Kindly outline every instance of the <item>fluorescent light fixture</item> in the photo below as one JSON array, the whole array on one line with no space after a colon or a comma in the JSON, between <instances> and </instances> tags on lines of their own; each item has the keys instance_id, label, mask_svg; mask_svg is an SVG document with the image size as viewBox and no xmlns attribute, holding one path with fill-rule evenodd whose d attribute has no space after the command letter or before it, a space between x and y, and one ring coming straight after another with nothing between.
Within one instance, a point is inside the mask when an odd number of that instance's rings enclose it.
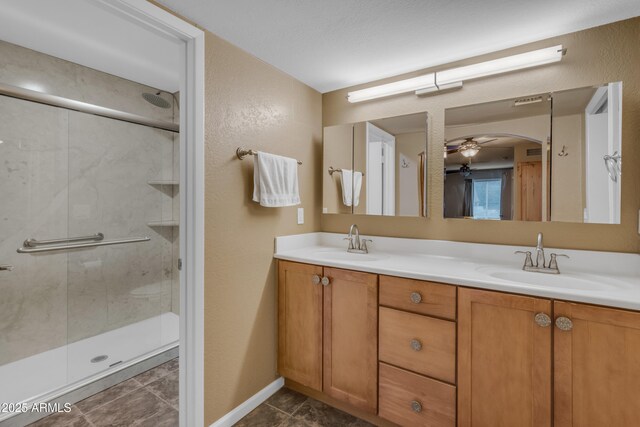
<instances>
[{"instance_id":1,"label":"fluorescent light fixture","mask_svg":"<svg viewBox=\"0 0 640 427\"><path fill-rule=\"evenodd\" d=\"M563 54L563 47L561 45L551 47L480 63L446 70L436 73L436 79L438 85L479 78L542 65L560 61Z\"/></svg>"},{"instance_id":2,"label":"fluorescent light fixture","mask_svg":"<svg viewBox=\"0 0 640 427\"><path fill-rule=\"evenodd\" d=\"M513 71L543 65L560 61L564 53L562 44L551 47L462 67L455 68L400 81L351 92L347 96L349 102L354 103L409 92L415 91L417 95L426 94L459 87L464 80L469 80Z\"/></svg>"},{"instance_id":3,"label":"fluorescent light fixture","mask_svg":"<svg viewBox=\"0 0 640 427\"><path fill-rule=\"evenodd\" d=\"M415 91L420 89L435 88L435 74L431 73L421 76L373 87L352 92L349 92L347 96L349 102L354 103L373 99L383 97Z\"/></svg>"}]
</instances>

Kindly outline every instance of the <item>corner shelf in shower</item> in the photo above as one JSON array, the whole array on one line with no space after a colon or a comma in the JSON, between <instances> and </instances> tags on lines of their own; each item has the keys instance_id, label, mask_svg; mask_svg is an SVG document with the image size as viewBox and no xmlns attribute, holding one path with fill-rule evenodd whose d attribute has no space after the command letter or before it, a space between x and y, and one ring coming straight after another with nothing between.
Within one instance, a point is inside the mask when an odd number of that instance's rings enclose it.
<instances>
[{"instance_id":1,"label":"corner shelf in shower","mask_svg":"<svg viewBox=\"0 0 640 427\"><path fill-rule=\"evenodd\" d=\"M147 223L147 226L152 227L178 227L179 225L179 221L177 220L162 220L160 221L151 221Z\"/></svg>"},{"instance_id":2,"label":"corner shelf in shower","mask_svg":"<svg viewBox=\"0 0 640 427\"><path fill-rule=\"evenodd\" d=\"M179 185L179 181L171 180L150 180L146 182L150 185L172 185L177 186Z\"/></svg>"}]
</instances>

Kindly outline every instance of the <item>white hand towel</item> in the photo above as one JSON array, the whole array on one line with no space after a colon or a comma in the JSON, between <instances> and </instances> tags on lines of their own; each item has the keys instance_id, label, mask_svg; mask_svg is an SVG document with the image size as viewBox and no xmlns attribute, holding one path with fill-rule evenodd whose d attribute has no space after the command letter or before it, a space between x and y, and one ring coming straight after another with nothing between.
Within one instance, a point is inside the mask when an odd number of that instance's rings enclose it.
<instances>
[{"instance_id":1,"label":"white hand towel","mask_svg":"<svg viewBox=\"0 0 640 427\"><path fill-rule=\"evenodd\" d=\"M359 198L362 185L362 178L363 176L361 172L346 169L342 169L342 177L341 182L342 188L343 204L346 206L359 206Z\"/></svg>"},{"instance_id":2,"label":"white hand towel","mask_svg":"<svg viewBox=\"0 0 640 427\"><path fill-rule=\"evenodd\" d=\"M352 193L353 189L352 180L352 170L342 169L341 176L342 195L343 201L344 206L352 206Z\"/></svg>"},{"instance_id":3,"label":"white hand towel","mask_svg":"<svg viewBox=\"0 0 640 427\"><path fill-rule=\"evenodd\" d=\"M300 204L298 177L297 173L298 169L297 160L262 152L258 152L254 157L254 184L253 201L260 203L261 206L270 207L278 207L291 206Z\"/></svg>"}]
</instances>

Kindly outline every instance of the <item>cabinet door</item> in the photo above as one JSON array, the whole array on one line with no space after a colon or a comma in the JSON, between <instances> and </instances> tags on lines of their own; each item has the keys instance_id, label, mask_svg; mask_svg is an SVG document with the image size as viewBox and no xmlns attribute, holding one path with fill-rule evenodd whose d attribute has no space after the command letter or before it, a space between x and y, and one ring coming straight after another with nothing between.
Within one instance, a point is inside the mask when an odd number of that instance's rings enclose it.
<instances>
[{"instance_id":1,"label":"cabinet door","mask_svg":"<svg viewBox=\"0 0 640 427\"><path fill-rule=\"evenodd\" d=\"M554 335L554 418L556 427L578 426L582 427L601 426L632 427L640 426L640 313L565 302L554 302L554 309L556 324Z\"/></svg>"},{"instance_id":2,"label":"cabinet door","mask_svg":"<svg viewBox=\"0 0 640 427\"><path fill-rule=\"evenodd\" d=\"M281 375L306 386L321 391L322 387L322 324L323 286L319 283L313 283L314 275L319 279L322 275L322 267L283 261L279 261L278 292L278 370Z\"/></svg>"},{"instance_id":3,"label":"cabinet door","mask_svg":"<svg viewBox=\"0 0 640 427\"><path fill-rule=\"evenodd\" d=\"M324 291L324 374L323 389L326 394L369 412L375 413L377 409L377 337L378 333L377 306L377 275L329 268L324 268L324 275L331 281Z\"/></svg>"},{"instance_id":4,"label":"cabinet door","mask_svg":"<svg viewBox=\"0 0 640 427\"><path fill-rule=\"evenodd\" d=\"M550 318L551 312L551 300L485 291L459 288L458 335L458 425L479 427L518 426L542 427L551 425L551 350L552 330Z\"/></svg>"}]
</instances>

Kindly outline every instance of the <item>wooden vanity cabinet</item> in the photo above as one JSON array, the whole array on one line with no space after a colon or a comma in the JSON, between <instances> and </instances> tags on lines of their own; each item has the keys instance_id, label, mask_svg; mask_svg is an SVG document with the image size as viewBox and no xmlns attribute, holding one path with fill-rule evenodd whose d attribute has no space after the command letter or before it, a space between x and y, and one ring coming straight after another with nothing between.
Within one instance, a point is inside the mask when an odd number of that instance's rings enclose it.
<instances>
[{"instance_id":1,"label":"wooden vanity cabinet","mask_svg":"<svg viewBox=\"0 0 640 427\"><path fill-rule=\"evenodd\" d=\"M279 261L278 299L279 333L278 370L282 376L360 409L403 426L423 425L445 427L521 426L540 427L598 427L603 426L640 427L640 312L617 309L412 280L284 261Z\"/></svg>"},{"instance_id":2,"label":"wooden vanity cabinet","mask_svg":"<svg viewBox=\"0 0 640 427\"><path fill-rule=\"evenodd\" d=\"M378 275L283 261L279 261L278 296L279 327L278 370L282 376L347 403L351 406L376 414L377 403L378 281Z\"/></svg>"},{"instance_id":3,"label":"wooden vanity cabinet","mask_svg":"<svg viewBox=\"0 0 640 427\"><path fill-rule=\"evenodd\" d=\"M546 299L471 289L458 288L458 426L521 426L542 427L551 425L552 381L552 340L551 301Z\"/></svg>"},{"instance_id":4,"label":"wooden vanity cabinet","mask_svg":"<svg viewBox=\"0 0 640 427\"><path fill-rule=\"evenodd\" d=\"M554 427L578 426L583 427L599 427L603 426L632 427L640 426L640 313L581 304L555 301L554 310L556 323L554 331Z\"/></svg>"}]
</instances>

